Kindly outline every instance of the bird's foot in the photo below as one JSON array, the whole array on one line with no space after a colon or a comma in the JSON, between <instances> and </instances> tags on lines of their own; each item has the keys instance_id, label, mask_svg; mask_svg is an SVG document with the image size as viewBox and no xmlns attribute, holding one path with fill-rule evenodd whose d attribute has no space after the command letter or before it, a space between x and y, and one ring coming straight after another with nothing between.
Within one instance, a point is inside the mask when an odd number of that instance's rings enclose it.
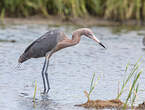
<instances>
[{"instance_id":1,"label":"bird's foot","mask_svg":"<svg viewBox=\"0 0 145 110\"><path fill-rule=\"evenodd\" d=\"M43 92L41 92L42 95L43 93L43 95L47 93L45 88Z\"/></svg>"},{"instance_id":2,"label":"bird's foot","mask_svg":"<svg viewBox=\"0 0 145 110\"><path fill-rule=\"evenodd\" d=\"M50 89L49 87L48 90L46 91L47 95Z\"/></svg>"},{"instance_id":3,"label":"bird's foot","mask_svg":"<svg viewBox=\"0 0 145 110\"><path fill-rule=\"evenodd\" d=\"M50 89L49 87L47 90L45 88L43 92L40 93L44 95L48 94L48 93Z\"/></svg>"}]
</instances>

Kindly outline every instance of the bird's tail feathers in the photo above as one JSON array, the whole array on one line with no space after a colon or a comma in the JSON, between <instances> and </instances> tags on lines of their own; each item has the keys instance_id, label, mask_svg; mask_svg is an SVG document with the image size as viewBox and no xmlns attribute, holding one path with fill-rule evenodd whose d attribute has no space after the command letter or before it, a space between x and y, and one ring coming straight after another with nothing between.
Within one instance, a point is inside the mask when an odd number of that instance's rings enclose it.
<instances>
[{"instance_id":1,"label":"bird's tail feathers","mask_svg":"<svg viewBox=\"0 0 145 110\"><path fill-rule=\"evenodd\" d=\"M18 62L18 63L22 63L27 60L29 59L25 56L25 53L24 53L19 57Z\"/></svg>"}]
</instances>

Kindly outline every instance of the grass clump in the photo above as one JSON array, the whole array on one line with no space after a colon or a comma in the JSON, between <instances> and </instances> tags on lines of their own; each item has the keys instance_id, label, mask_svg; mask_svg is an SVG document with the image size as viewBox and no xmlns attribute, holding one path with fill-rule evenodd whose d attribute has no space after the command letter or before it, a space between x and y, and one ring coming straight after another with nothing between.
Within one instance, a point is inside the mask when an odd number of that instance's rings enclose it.
<instances>
[{"instance_id":1,"label":"grass clump","mask_svg":"<svg viewBox=\"0 0 145 110\"><path fill-rule=\"evenodd\" d=\"M133 108L134 104L137 94L139 87L139 83L137 83L138 80L143 70L140 70L139 68L141 64L140 62L141 58L139 58L137 62L133 65L133 67L130 66L130 64L129 62L126 66L125 73L127 73L128 69L132 68L131 69L129 72L129 74L125 80L124 80L122 85L121 88L120 92L118 94L116 99L119 99L121 97L125 90L128 83L131 82L132 78L133 79L132 84L131 83L130 88L126 99L124 105L124 109L127 107L129 99L131 101L131 105Z\"/></svg>"},{"instance_id":2,"label":"grass clump","mask_svg":"<svg viewBox=\"0 0 145 110\"><path fill-rule=\"evenodd\" d=\"M125 74L129 73L125 79L123 80L122 85L120 90L117 91L119 91L117 96L116 99L108 100L90 100L90 96L92 93L97 83L100 78L99 76L96 80L95 82L95 72L93 75L90 86L89 92L86 92L85 90L85 95L87 96L88 100L86 103L77 105L75 106L82 106L86 108L90 108L103 109L105 108L110 109L108 108L113 109L131 109L140 108L145 105L144 104L144 103L139 105L138 107L136 106L134 106L134 104L136 100L137 94L139 90L139 85L138 81L141 75L142 71L143 72L142 68L140 71L140 67L141 63L140 63L141 58L139 58L135 64L132 66L129 62L126 66L125 70ZM120 99L120 98L123 94L127 87L128 89L129 88L128 93L125 101L123 103ZM130 86L128 87L128 84L130 84ZM133 81L132 82L132 83L129 82ZM130 100L130 104L129 102Z\"/></svg>"}]
</instances>

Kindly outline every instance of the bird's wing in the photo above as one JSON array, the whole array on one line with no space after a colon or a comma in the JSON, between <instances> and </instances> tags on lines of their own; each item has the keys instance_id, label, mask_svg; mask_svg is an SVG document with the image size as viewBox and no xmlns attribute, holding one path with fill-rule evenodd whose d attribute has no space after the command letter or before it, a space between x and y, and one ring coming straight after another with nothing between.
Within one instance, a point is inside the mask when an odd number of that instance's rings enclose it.
<instances>
[{"instance_id":1,"label":"bird's wing","mask_svg":"<svg viewBox=\"0 0 145 110\"><path fill-rule=\"evenodd\" d=\"M46 55L45 54L53 49L57 45L58 39L58 38L60 35L59 31L54 30L50 30L52 31L49 31L39 38L33 42L28 46L24 52L27 57L32 58L42 57Z\"/></svg>"},{"instance_id":2,"label":"bird's wing","mask_svg":"<svg viewBox=\"0 0 145 110\"><path fill-rule=\"evenodd\" d=\"M47 39L49 37L51 40L51 37L55 37L50 34L56 33L56 30L51 30L47 32L43 35L34 41L25 49L24 53L26 53L33 45L38 43L42 41L43 40Z\"/></svg>"},{"instance_id":3,"label":"bird's wing","mask_svg":"<svg viewBox=\"0 0 145 110\"><path fill-rule=\"evenodd\" d=\"M33 42L25 49L24 53L26 53L32 46L33 45L37 42L35 41Z\"/></svg>"},{"instance_id":4,"label":"bird's wing","mask_svg":"<svg viewBox=\"0 0 145 110\"><path fill-rule=\"evenodd\" d=\"M31 43L25 50L24 53L26 53L34 44L39 42L43 39L47 39L46 38L45 34L39 38Z\"/></svg>"}]
</instances>

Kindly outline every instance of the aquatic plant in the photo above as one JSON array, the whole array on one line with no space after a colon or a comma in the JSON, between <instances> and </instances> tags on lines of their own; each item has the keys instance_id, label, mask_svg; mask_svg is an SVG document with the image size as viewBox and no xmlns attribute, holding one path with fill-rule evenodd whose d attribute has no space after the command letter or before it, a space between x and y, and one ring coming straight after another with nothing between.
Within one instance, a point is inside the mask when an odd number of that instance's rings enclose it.
<instances>
[{"instance_id":1,"label":"aquatic plant","mask_svg":"<svg viewBox=\"0 0 145 110\"><path fill-rule=\"evenodd\" d=\"M36 106L35 103L35 98L36 100L35 96L36 97L37 85L37 81L35 79L35 86L33 98L33 104L34 108Z\"/></svg>"},{"instance_id":2,"label":"aquatic plant","mask_svg":"<svg viewBox=\"0 0 145 110\"><path fill-rule=\"evenodd\" d=\"M135 89L134 87L134 91L133 89L134 93L132 97L131 105L133 108L135 100L136 99L139 87L139 82L136 87Z\"/></svg>"},{"instance_id":3,"label":"aquatic plant","mask_svg":"<svg viewBox=\"0 0 145 110\"><path fill-rule=\"evenodd\" d=\"M4 12L6 16L15 17L24 17L36 15L44 15L45 17L49 17L49 15L57 15L65 17L83 17L87 15L90 15L97 16L109 19L118 20L122 20L135 19L139 21L145 19L145 12L144 14L145 8L145 1L143 0L1 0L0 3L0 13L2 13Z\"/></svg>"},{"instance_id":4,"label":"aquatic plant","mask_svg":"<svg viewBox=\"0 0 145 110\"><path fill-rule=\"evenodd\" d=\"M142 72L142 70L138 73L136 74L138 75L135 75L133 82L129 91L128 96L125 102L124 107L125 109L127 105L129 99L131 99L131 104L132 108L135 101L137 92L138 92L139 82L136 87L137 80L139 79L139 78Z\"/></svg>"},{"instance_id":5,"label":"aquatic plant","mask_svg":"<svg viewBox=\"0 0 145 110\"><path fill-rule=\"evenodd\" d=\"M117 99L109 100L90 100L90 96L95 87L97 82L100 78L99 76L95 82L94 83L95 77L95 73L94 73L92 78L91 81L89 92L84 92L88 99L89 100L85 103L77 105L75 106L82 106L86 108L93 108L100 109L105 108L110 109L108 108L115 109L113 108L118 109L129 109L140 108L138 109L142 108L143 105L144 107L144 102L143 104L139 104L139 106L137 107L134 106L135 101L137 97L137 94L139 90L139 85L138 81L140 77L140 76L143 71L142 68L140 71L141 59L143 57L140 57L134 65L132 65L128 62L125 68L125 74L127 74L127 76L124 80L123 79L122 85L120 90L118 90L118 94L116 98ZM122 95L127 87L128 89L129 88L126 100L125 99L125 103L123 102L119 99ZM130 99L130 104L128 104L128 103ZM129 87L128 86L128 84L130 84ZM130 73L128 74L126 73ZM132 80L132 84L131 82ZM119 86L118 87L119 89Z\"/></svg>"},{"instance_id":6,"label":"aquatic plant","mask_svg":"<svg viewBox=\"0 0 145 110\"><path fill-rule=\"evenodd\" d=\"M100 79L100 75L99 78L98 76L95 82L95 75L97 74L94 73L92 78L91 81L89 92L85 91L84 92L88 99L88 102L90 100L90 96L93 91L94 90L97 83Z\"/></svg>"},{"instance_id":7,"label":"aquatic plant","mask_svg":"<svg viewBox=\"0 0 145 110\"><path fill-rule=\"evenodd\" d=\"M145 3L145 1L143 0L117 0L119 1L113 0L107 0L106 3L105 17L108 18L112 18L118 20L132 19L136 19L139 20L144 19L144 13L143 13L145 9L144 7Z\"/></svg>"},{"instance_id":8,"label":"aquatic plant","mask_svg":"<svg viewBox=\"0 0 145 110\"><path fill-rule=\"evenodd\" d=\"M2 25L3 25L5 13L5 9L2 9L1 13L0 14L0 20Z\"/></svg>"},{"instance_id":9,"label":"aquatic plant","mask_svg":"<svg viewBox=\"0 0 145 110\"><path fill-rule=\"evenodd\" d=\"M119 90L119 95L118 93L116 100L117 98L118 100L123 93L125 89L125 88L129 82L130 82L132 78L134 78L130 87L129 92L124 104L124 108L126 108L126 107L130 98L131 102L131 106L133 107L137 94L139 87L139 83L137 83L138 80L143 70L139 70L140 65L141 63L140 62L141 58L139 58L137 62L134 64L132 68L131 67L129 62L126 66L125 73L127 73L128 69L131 68L130 72L129 70L129 74L126 79L127 80L123 80L123 84L122 84L120 92Z\"/></svg>"}]
</instances>

